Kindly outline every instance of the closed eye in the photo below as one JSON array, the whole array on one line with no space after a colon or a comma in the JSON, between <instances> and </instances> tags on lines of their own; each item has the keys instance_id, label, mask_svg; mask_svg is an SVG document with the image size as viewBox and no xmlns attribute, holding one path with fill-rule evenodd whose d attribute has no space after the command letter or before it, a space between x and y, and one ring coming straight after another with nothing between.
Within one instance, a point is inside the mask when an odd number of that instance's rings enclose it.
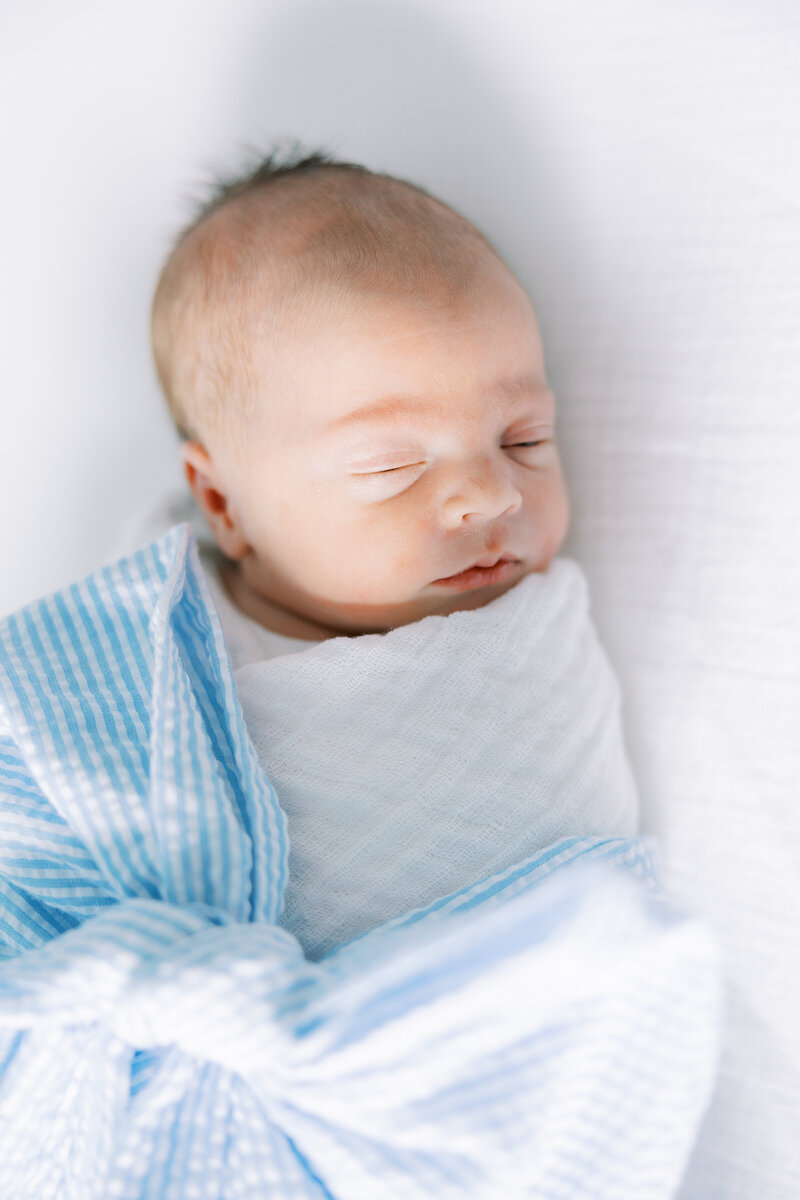
<instances>
[{"instance_id":1,"label":"closed eye","mask_svg":"<svg viewBox=\"0 0 800 1200\"><path fill-rule=\"evenodd\" d=\"M386 474L405 470L414 467L424 465L423 461L412 464L405 464L401 466L390 468L386 468L374 471L352 472L350 473L358 477L371 476L381 474Z\"/></svg>"},{"instance_id":2,"label":"closed eye","mask_svg":"<svg viewBox=\"0 0 800 1200\"><path fill-rule=\"evenodd\" d=\"M386 474L395 473L425 465L424 460L414 463L406 464L396 467L379 469L372 471L363 471L351 472L351 474L357 478L363 478ZM548 443L551 439L541 439L533 441L518 442L502 448L510 449L515 448L534 448Z\"/></svg>"}]
</instances>

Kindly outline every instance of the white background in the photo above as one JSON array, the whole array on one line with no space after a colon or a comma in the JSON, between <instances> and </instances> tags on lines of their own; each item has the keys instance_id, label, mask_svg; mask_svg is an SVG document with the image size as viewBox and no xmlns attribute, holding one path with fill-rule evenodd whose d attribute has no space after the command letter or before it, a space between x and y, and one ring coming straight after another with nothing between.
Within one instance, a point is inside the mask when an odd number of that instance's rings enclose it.
<instances>
[{"instance_id":1,"label":"white background","mask_svg":"<svg viewBox=\"0 0 800 1200\"><path fill-rule=\"evenodd\" d=\"M579 559L589 576L597 624L622 678L631 754L643 797L645 827L661 835L671 887L715 924L725 949L732 988L720 1085L685 1186L691 1200L794 1200L800 1193L800 962L798 958L800 826L800 470L800 10L794 0L414 0L337 3L300 0L141 0L40 2L0 8L0 114L2 138L0 337L2 563L0 615L109 562L131 515L178 474L177 450L148 355L149 302L162 257L215 170L235 170L246 152L287 138L419 182L478 223L514 267L540 315L573 508L572 531L563 552Z\"/></svg>"}]
</instances>

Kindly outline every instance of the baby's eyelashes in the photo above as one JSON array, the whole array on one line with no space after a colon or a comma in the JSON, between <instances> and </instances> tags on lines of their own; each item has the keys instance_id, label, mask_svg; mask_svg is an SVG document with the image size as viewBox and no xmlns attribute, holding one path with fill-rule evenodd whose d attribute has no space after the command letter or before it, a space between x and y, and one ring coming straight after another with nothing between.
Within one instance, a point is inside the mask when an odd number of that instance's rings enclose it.
<instances>
[{"instance_id":1,"label":"baby's eyelashes","mask_svg":"<svg viewBox=\"0 0 800 1200\"><path fill-rule=\"evenodd\" d=\"M386 474L425 465L424 460L419 462L397 466L377 468L372 470L367 471L353 472L357 476L380 474Z\"/></svg>"}]
</instances>

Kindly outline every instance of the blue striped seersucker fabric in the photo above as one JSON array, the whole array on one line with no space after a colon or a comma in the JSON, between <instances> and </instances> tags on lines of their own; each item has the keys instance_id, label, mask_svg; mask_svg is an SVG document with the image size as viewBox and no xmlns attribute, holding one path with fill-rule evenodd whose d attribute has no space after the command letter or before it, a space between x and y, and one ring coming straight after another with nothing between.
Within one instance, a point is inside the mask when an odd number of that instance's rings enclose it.
<instances>
[{"instance_id":1,"label":"blue striped seersucker fabric","mask_svg":"<svg viewBox=\"0 0 800 1200\"><path fill-rule=\"evenodd\" d=\"M183 523L150 545L0 622L0 1195L5 1200L245 1200L583 1197L646 1200L674 1196L709 1097L717 1062L721 997L719 954L705 926L671 908L660 889L650 840L569 838L523 863L360 936L313 964L280 921L288 858L287 821L245 730L222 633L189 527Z\"/></svg>"}]
</instances>

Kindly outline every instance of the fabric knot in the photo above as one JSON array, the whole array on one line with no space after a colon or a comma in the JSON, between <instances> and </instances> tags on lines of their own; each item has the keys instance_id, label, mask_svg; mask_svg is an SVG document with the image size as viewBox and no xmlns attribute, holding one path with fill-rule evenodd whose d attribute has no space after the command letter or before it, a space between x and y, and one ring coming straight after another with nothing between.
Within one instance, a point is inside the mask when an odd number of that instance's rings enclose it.
<instances>
[{"instance_id":1,"label":"fabric knot","mask_svg":"<svg viewBox=\"0 0 800 1200\"><path fill-rule=\"evenodd\" d=\"M321 969L305 960L296 938L280 927L261 924L233 924L218 928L211 927L173 944L166 954L142 961L127 981L106 1018L107 1028L135 1049L152 1049L173 1044L199 1059L212 1061L245 1076L263 1073L270 1077L280 1076L291 1037L290 1018L309 1001L320 983Z\"/></svg>"},{"instance_id":2,"label":"fabric knot","mask_svg":"<svg viewBox=\"0 0 800 1200\"><path fill-rule=\"evenodd\" d=\"M7 1015L17 1029L68 1027L98 1023L135 1049L152 1049L173 1044L190 1054L247 1075L267 1068L274 1073L289 1038L283 1024L310 999L320 982L321 968L307 962L296 939L283 928L263 923L237 924L227 913L207 905L176 906L162 901L134 898L120 902L44 946L5 965L0 1010L0 1026Z\"/></svg>"}]
</instances>

